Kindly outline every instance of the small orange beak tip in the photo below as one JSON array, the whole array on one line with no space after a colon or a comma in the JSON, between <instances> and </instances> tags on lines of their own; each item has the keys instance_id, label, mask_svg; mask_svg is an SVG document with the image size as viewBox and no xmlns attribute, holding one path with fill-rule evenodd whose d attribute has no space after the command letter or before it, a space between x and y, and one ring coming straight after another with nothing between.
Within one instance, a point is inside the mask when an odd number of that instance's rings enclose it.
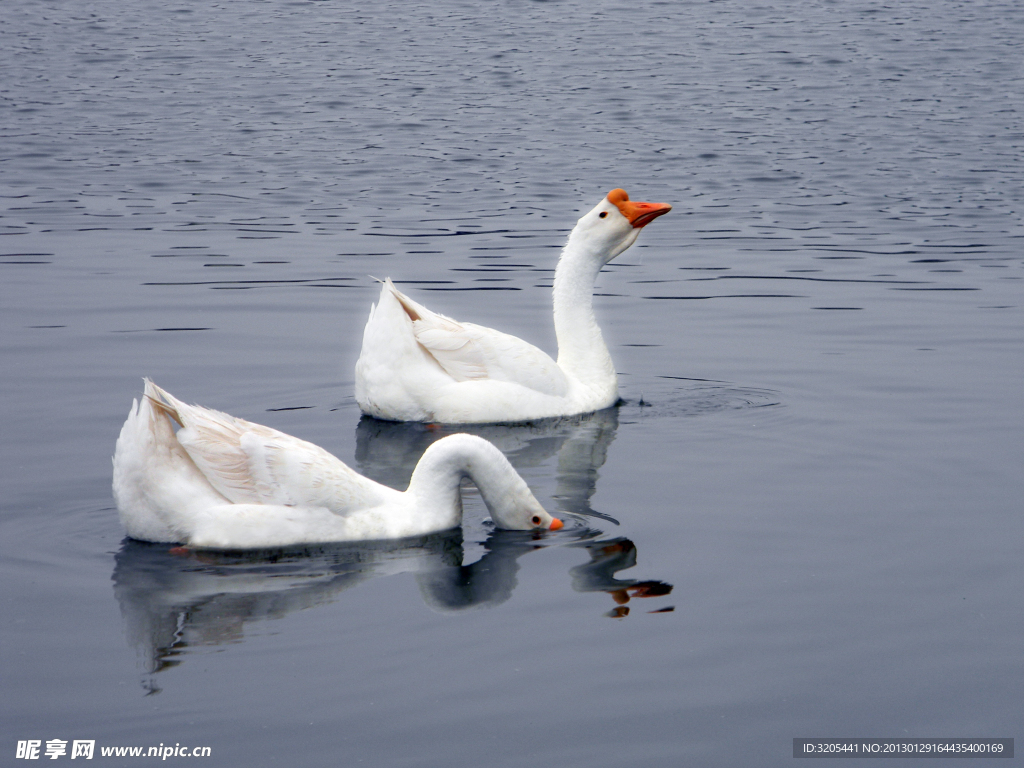
<instances>
[{"instance_id":1,"label":"small orange beak tip","mask_svg":"<svg viewBox=\"0 0 1024 768\"><path fill-rule=\"evenodd\" d=\"M607 194L607 201L616 206L625 218L631 223L634 228L641 228L660 216L665 214L672 210L672 206L666 203L631 202L625 191L621 189L615 189Z\"/></svg>"},{"instance_id":2,"label":"small orange beak tip","mask_svg":"<svg viewBox=\"0 0 1024 768\"><path fill-rule=\"evenodd\" d=\"M549 527L550 530L558 530L564 527L564 523L558 518L553 518L552 522Z\"/></svg>"},{"instance_id":3,"label":"small orange beak tip","mask_svg":"<svg viewBox=\"0 0 1024 768\"><path fill-rule=\"evenodd\" d=\"M658 217L672 211L672 206L666 203L644 203L642 204L634 204L635 208L633 209L632 216L628 217L635 228L642 228Z\"/></svg>"}]
</instances>

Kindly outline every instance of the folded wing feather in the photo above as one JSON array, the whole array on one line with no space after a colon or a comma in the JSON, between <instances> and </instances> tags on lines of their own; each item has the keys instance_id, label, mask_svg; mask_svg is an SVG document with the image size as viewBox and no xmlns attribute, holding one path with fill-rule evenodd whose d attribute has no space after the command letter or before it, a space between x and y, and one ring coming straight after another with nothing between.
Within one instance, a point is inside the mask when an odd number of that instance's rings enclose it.
<instances>
[{"instance_id":1,"label":"folded wing feather","mask_svg":"<svg viewBox=\"0 0 1024 768\"><path fill-rule=\"evenodd\" d=\"M564 397L568 391L568 380L555 361L540 349L514 336L470 323L462 323L427 309L403 294L391 285L391 290L410 318L416 340L452 378L459 382L488 379L515 383L544 394Z\"/></svg>"},{"instance_id":2,"label":"folded wing feather","mask_svg":"<svg viewBox=\"0 0 1024 768\"><path fill-rule=\"evenodd\" d=\"M184 426L177 434L178 441L213 487L231 502L327 508L340 515L354 508L363 509L383 503L386 489L356 473L341 461L320 447L265 426L252 423L215 410L186 405L155 386L151 385L160 398L173 410L177 421Z\"/></svg>"}]
</instances>

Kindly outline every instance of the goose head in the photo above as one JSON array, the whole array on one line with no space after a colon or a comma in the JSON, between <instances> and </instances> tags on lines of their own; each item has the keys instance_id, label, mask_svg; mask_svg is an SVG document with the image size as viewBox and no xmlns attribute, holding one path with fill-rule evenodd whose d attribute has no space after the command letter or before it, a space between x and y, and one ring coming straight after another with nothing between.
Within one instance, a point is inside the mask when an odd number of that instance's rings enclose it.
<instances>
[{"instance_id":1,"label":"goose head","mask_svg":"<svg viewBox=\"0 0 1024 768\"><path fill-rule=\"evenodd\" d=\"M454 437L473 439L475 453L468 462L467 473L476 484L494 522L498 527L511 530L558 530L565 526L563 522L549 514L536 498L523 478L519 475L501 452L490 443L481 438L469 435L454 435L444 439L450 440Z\"/></svg>"},{"instance_id":2,"label":"goose head","mask_svg":"<svg viewBox=\"0 0 1024 768\"><path fill-rule=\"evenodd\" d=\"M498 527L511 530L559 530L565 525L561 520L552 516L544 509L524 483L522 489L515 489L498 498L487 498L489 494L482 493L492 518Z\"/></svg>"},{"instance_id":3,"label":"goose head","mask_svg":"<svg viewBox=\"0 0 1024 768\"><path fill-rule=\"evenodd\" d=\"M468 474L475 482L494 522L498 527L510 530L560 530L564 525L563 521L549 514L535 497L527 484L495 447L495 459L484 468L478 460L471 463ZM494 447L483 440L488 447Z\"/></svg>"},{"instance_id":4,"label":"goose head","mask_svg":"<svg viewBox=\"0 0 1024 768\"><path fill-rule=\"evenodd\" d=\"M641 229L656 218L670 211L673 207L666 203L632 202L625 190L616 188L610 191L600 203L579 219L570 236L567 248L579 248L595 255L606 264L627 249L635 242Z\"/></svg>"},{"instance_id":5,"label":"goose head","mask_svg":"<svg viewBox=\"0 0 1024 768\"><path fill-rule=\"evenodd\" d=\"M500 528L515 530L559 530L565 523L546 512L526 483L503 454L493 444L478 436L457 432L429 445L413 472L407 492L425 509L431 509L440 519L451 525L457 524L462 514L460 483L463 478L468 478L476 485L494 523Z\"/></svg>"}]
</instances>

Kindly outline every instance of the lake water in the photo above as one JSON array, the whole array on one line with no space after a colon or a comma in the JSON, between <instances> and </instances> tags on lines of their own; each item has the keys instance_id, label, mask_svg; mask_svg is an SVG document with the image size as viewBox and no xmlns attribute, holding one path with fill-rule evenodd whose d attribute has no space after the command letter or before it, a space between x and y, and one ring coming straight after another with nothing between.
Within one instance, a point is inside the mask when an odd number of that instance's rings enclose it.
<instances>
[{"instance_id":1,"label":"lake water","mask_svg":"<svg viewBox=\"0 0 1024 768\"><path fill-rule=\"evenodd\" d=\"M794 737L1023 737L1024 708L1024 403L1024 120L1024 7L1010 2L526 2L140 2L35 0L5 5L0 33L0 283L2 459L3 765L14 764L17 741L94 740L100 765L137 763L100 755L101 746L210 746L208 765L538 766L788 766ZM577 217L619 185L634 197L675 206L600 276L595 307L619 371L624 405L586 418L527 426L474 428L507 453L547 508L566 517L565 530L537 537L494 530L471 491L463 530L400 545L337 546L256 556L176 555L123 537L110 493L113 442L145 375L177 396L313 440L365 474L400 487L437 430L359 420L352 375L367 311L386 275L433 310L514 333L554 352L549 290L557 253Z\"/></svg>"}]
</instances>

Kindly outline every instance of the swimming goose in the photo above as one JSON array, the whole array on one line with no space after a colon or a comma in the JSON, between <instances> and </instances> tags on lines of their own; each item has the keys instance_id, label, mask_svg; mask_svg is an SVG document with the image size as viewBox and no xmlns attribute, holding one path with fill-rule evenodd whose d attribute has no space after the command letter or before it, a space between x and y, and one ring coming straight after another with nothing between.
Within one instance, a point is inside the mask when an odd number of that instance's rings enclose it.
<instances>
[{"instance_id":1,"label":"swimming goose","mask_svg":"<svg viewBox=\"0 0 1024 768\"><path fill-rule=\"evenodd\" d=\"M113 460L113 492L122 522L129 537L152 542L177 542L197 548L236 549L279 547L310 543L406 538L459 526L462 516L460 481L467 477L477 486L495 524L503 529L560 529L564 523L548 514L500 451L484 439L466 434L450 435L427 448L412 475L408 490L402 493L361 476L322 448L284 433L210 409L183 403L146 379L143 399L134 402L118 439Z\"/></svg>"},{"instance_id":2,"label":"swimming goose","mask_svg":"<svg viewBox=\"0 0 1024 768\"><path fill-rule=\"evenodd\" d=\"M613 405L618 400L617 375L593 312L592 293L600 268L631 246L644 226L672 209L667 203L632 202L623 189L615 189L576 223L558 260L553 287L554 320L558 347L557 362L538 348L518 338L476 324L459 322L431 311L397 290L389 278L385 281L365 327L361 354L355 368L355 397L363 413L383 420L454 423L514 422L587 413Z\"/></svg>"}]
</instances>

